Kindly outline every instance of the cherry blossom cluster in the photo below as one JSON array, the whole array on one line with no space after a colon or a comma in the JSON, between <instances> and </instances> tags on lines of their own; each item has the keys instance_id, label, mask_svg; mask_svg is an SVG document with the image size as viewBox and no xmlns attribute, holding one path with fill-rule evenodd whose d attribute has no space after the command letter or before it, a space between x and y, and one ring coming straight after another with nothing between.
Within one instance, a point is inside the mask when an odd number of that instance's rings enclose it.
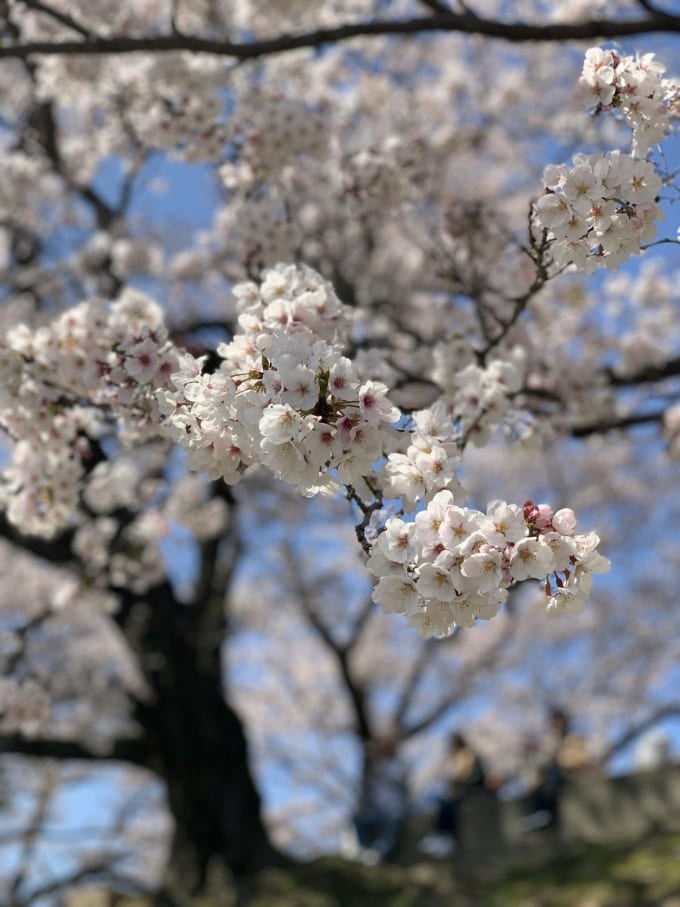
<instances>
[{"instance_id":1,"label":"cherry blossom cluster","mask_svg":"<svg viewBox=\"0 0 680 907\"><path fill-rule=\"evenodd\" d=\"M601 109L620 111L633 130L632 153L627 155L618 150L597 155L575 155L572 167L551 164L545 171L543 181L548 192L538 199L534 209L538 225L546 230L553 241L551 250L554 263L560 268L571 264L591 274L599 267L614 268L641 250L643 244L654 239L656 232L655 222L663 217L657 201L663 183L653 164L645 159L652 147L663 139L680 113L680 83L661 78L666 68L649 53L641 57L622 56L615 51L594 47L587 51L580 81L581 91Z\"/></svg>"},{"instance_id":2,"label":"cherry blossom cluster","mask_svg":"<svg viewBox=\"0 0 680 907\"><path fill-rule=\"evenodd\" d=\"M258 97L251 91L248 105L242 104L229 121L229 136L238 152L236 161L222 166L219 173L228 189L238 188L247 189L257 181L275 174L292 162L297 155L320 157L327 150L329 134L328 125L321 111L313 109L299 100L277 95Z\"/></svg>"},{"instance_id":3,"label":"cherry blossom cluster","mask_svg":"<svg viewBox=\"0 0 680 907\"><path fill-rule=\"evenodd\" d=\"M101 462L87 476L83 496L90 514L82 516L73 541L73 549L83 564L84 575L90 588L127 588L140 595L164 579L166 566L158 542L170 533L173 524L179 524L189 529L197 540L207 540L223 531L228 521L228 507L222 498L206 499L207 482L203 476L185 475L170 486L166 494L160 493L166 484L152 474L161 476L167 460L167 444L161 443L121 453L114 459ZM122 530L119 518L122 510L126 516Z\"/></svg>"},{"instance_id":4,"label":"cherry blossom cluster","mask_svg":"<svg viewBox=\"0 0 680 907\"><path fill-rule=\"evenodd\" d=\"M83 519L74 536L73 550L84 564L85 577L94 587L105 586L128 589L137 594L142 594L164 579L166 566L157 543L166 533L166 528L155 512L142 514L120 532L118 520L108 517L98 517L92 520Z\"/></svg>"},{"instance_id":5,"label":"cherry blossom cluster","mask_svg":"<svg viewBox=\"0 0 680 907\"><path fill-rule=\"evenodd\" d=\"M31 377L69 397L112 409L120 420L122 433L134 437L155 434L158 417L153 398L147 390L164 386L177 364L176 352L169 340L161 308L142 292L126 288L117 300L109 304L101 300L90 300L70 309L52 322L33 331L23 323L8 333L6 341L8 348L21 356Z\"/></svg>"},{"instance_id":6,"label":"cherry blossom cluster","mask_svg":"<svg viewBox=\"0 0 680 907\"><path fill-rule=\"evenodd\" d=\"M93 517L83 518L74 538L74 551L90 566L93 582L103 570L109 583L141 593L163 577L163 563L155 543L182 510L186 494L163 510L153 506L136 517L120 532L110 514L122 509L136 513L140 501L153 499L153 483L145 490L137 463L125 458L96 466L84 482L83 456L87 456L87 437L97 437L105 412L118 420L123 434L136 440L154 437L159 430L186 450L189 466L234 485L248 466L260 464L307 496L347 488L398 499L407 512L426 504L411 523L392 517L378 538L369 562L379 579L374 596L385 609L405 611L423 633L441 633L495 614L512 582L548 576L551 612L577 611L589 587L589 574L605 567L594 555L597 536L573 536L573 514L494 503L486 514L464 508L465 493L456 475L466 443L483 438L502 420L523 380L522 360L492 360L485 368L472 362L446 373L443 351L434 361L445 395L430 408L414 412L412 429L394 426L402 418L382 383L361 379L353 363L342 354L351 325L350 310L341 303L331 285L310 267L281 264L265 273L261 282L235 286L239 327L232 341L217 348L222 363L215 373L203 372L204 361L176 351L168 341L160 310L143 295L127 290L115 303L87 302L33 332L24 325L10 331L0 359L4 378L3 423L15 442L12 462L4 474L9 518L30 532L49 535L69 521L82 487ZM192 485L186 492L213 529L220 530L226 513L219 504L206 514ZM397 528L410 547L402 561L393 555ZM438 542L425 523L438 530L445 517L454 528Z\"/></svg>"},{"instance_id":7,"label":"cherry blossom cluster","mask_svg":"<svg viewBox=\"0 0 680 907\"><path fill-rule=\"evenodd\" d=\"M465 495L456 475L461 461L459 440L455 437L455 429L448 405L443 401L439 401L430 408L413 414L414 429L402 435L409 441L405 449L389 453L381 477L384 497L390 499L399 498L410 511L419 501L443 489L448 489L463 499Z\"/></svg>"},{"instance_id":8,"label":"cherry blossom cluster","mask_svg":"<svg viewBox=\"0 0 680 907\"><path fill-rule=\"evenodd\" d=\"M18 732L29 738L36 735L42 730L42 725L51 714L51 704L49 694L33 679L19 680L9 677L0 677L0 719L2 719L3 730L7 732Z\"/></svg>"},{"instance_id":9,"label":"cherry blossom cluster","mask_svg":"<svg viewBox=\"0 0 680 907\"><path fill-rule=\"evenodd\" d=\"M598 289L601 317L598 321L603 346L616 374L622 376L632 376L647 368L660 368L674 357L674 352L680 344L680 326L677 315L680 298L680 272L665 268L659 259L650 257L634 272L615 272L607 276Z\"/></svg>"},{"instance_id":10,"label":"cherry blossom cluster","mask_svg":"<svg viewBox=\"0 0 680 907\"><path fill-rule=\"evenodd\" d=\"M224 247L226 256L236 253L248 276L254 276L279 262L295 260L303 238L295 196L290 184L300 180L296 166L301 159L307 164L320 161L327 152L331 132L325 111L319 106L304 103L297 98L265 90L244 75L243 80L251 86L228 120L228 162L220 166L220 176L230 196L230 202L215 219L215 227L219 245Z\"/></svg>"},{"instance_id":11,"label":"cherry blossom cluster","mask_svg":"<svg viewBox=\"0 0 680 907\"><path fill-rule=\"evenodd\" d=\"M217 61L189 54L181 54L169 59L156 59L140 63L144 68L132 83L121 87L130 111L130 119L139 137L145 144L164 149L173 148L188 161L208 160L217 162L222 159L229 136L225 122L223 92L226 86L226 73L224 65ZM151 86L151 90L139 90L139 84Z\"/></svg>"},{"instance_id":12,"label":"cherry blossom cluster","mask_svg":"<svg viewBox=\"0 0 680 907\"><path fill-rule=\"evenodd\" d=\"M614 50L592 47L586 53L580 84L583 94L600 109L620 111L633 130L633 155L638 158L644 158L651 147L661 141L670 129L672 120L680 115L680 84L662 77L666 67L657 60L652 52L639 57L623 56Z\"/></svg>"},{"instance_id":13,"label":"cherry blossom cluster","mask_svg":"<svg viewBox=\"0 0 680 907\"><path fill-rule=\"evenodd\" d=\"M655 221L661 218L661 211L655 199L663 183L651 162L636 159L617 150L603 154L574 156L572 168L565 165L550 165L543 174L547 192L535 203L535 212L539 225L546 229L553 241L551 251L553 260L560 268L572 263L590 274L599 267L615 268L631 256L640 252L642 243L651 241L656 233Z\"/></svg>"},{"instance_id":14,"label":"cherry blossom cluster","mask_svg":"<svg viewBox=\"0 0 680 907\"><path fill-rule=\"evenodd\" d=\"M260 197L245 196L235 198L226 218L218 218L217 227L226 226L225 235L232 229L232 234L229 238L231 245L238 249L239 258L244 264L250 274L256 274L279 262L294 259L296 250L301 243L302 235L300 228L291 218L288 208L280 194L273 190Z\"/></svg>"},{"instance_id":15,"label":"cherry blossom cluster","mask_svg":"<svg viewBox=\"0 0 680 907\"><path fill-rule=\"evenodd\" d=\"M21 439L13 446L11 463L1 472L0 501L5 507L8 520L24 533L49 537L70 520L78 505L78 487L83 474L82 462L74 449L77 435L77 419L62 419L51 439L53 443L49 447L38 440L42 434L35 432L36 440Z\"/></svg>"},{"instance_id":16,"label":"cherry blossom cluster","mask_svg":"<svg viewBox=\"0 0 680 907\"><path fill-rule=\"evenodd\" d=\"M352 155L347 162L345 176L346 193L354 209L363 214L395 208L404 202L417 198L418 186L426 176L426 165L425 142L416 140L407 142L396 136L389 136L381 148L366 148Z\"/></svg>"},{"instance_id":17,"label":"cherry blossom cluster","mask_svg":"<svg viewBox=\"0 0 680 907\"><path fill-rule=\"evenodd\" d=\"M3 472L0 494L7 507L8 518L25 532L49 536L67 523L76 510L80 483L84 473L83 461L91 455L89 439L101 436L108 414L118 422L121 439L130 441L158 435L160 416L151 388L163 387L177 366L176 354L168 340L160 308L137 291L127 290L111 306L97 300L84 303L34 331L23 323L9 331L0 349L0 372L4 379L0 396L0 424L14 442L11 462Z\"/></svg>"},{"instance_id":18,"label":"cherry blossom cluster","mask_svg":"<svg viewBox=\"0 0 680 907\"><path fill-rule=\"evenodd\" d=\"M219 497L206 498L208 484L203 476L187 474L178 479L172 486L163 508L163 518L179 523L188 529L197 540L202 541L215 537L225 530L229 521L229 510L225 501Z\"/></svg>"},{"instance_id":19,"label":"cherry blossom cluster","mask_svg":"<svg viewBox=\"0 0 680 907\"><path fill-rule=\"evenodd\" d=\"M20 151L10 151L3 149L0 158L0 217L3 223L16 223L31 231L45 227L45 213L38 215L41 204L56 203L60 195L58 182L39 159L34 158ZM17 206L17 198L22 198L22 204Z\"/></svg>"},{"instance_id":20,"label":"cherry blossom cluster","mask_svg":"<svg viewBox=\"0 0 680 907\"><path fill-rule=\"evenodd\" d=\"M360 483L393 442L394 430L389 426L400 418L399 410L388 401L386 385L372 381L360 381L350 360L340 353L348 324L347 311L338 299L331 285L310 268L280 265L266 272L260 285L251 282L234 288L240 311L238 332L231 343L217 347L223 360L220 370L212 374L202 372L203 362L186 353L181 359L180 370L172 376L173 389L160 391L158 396L168 435L187 450L190 466L235 485L246 467L258 462L306 495L338 490L340 483L351 486Z\"/></svg>"},{"instance_id":21,"label":"cherry blossom cluster","mask_svg":"<svg viewBox=\"0 0 680 907\"><path fill-rule=\"evenodd\" d=\"M475 363L471 345L462 338L454 338L449 342L437 344L433 353L434 366L431 372L432 378L443 390L455 423L459 440L465 442L469 441L479 446L487 442L493 430L499 426L510 409L513 397L521 388L524 380L525 366L523 351L518 347L512 349L507 358L492 359L485 367Z\"/></svg>"},{"instance_id":22,"label":"cherry blossom cluster","mask_svg":"<svg viewBox=\"0 0 680 907\"><path fill-rule=\"evenodd\" d=\"M432 379L441 386L445 394L429 408L413 413L413 430L399 434L402 442L388 457L380 476L385 498L400 498L409 509L440 490L448 489L465 496L456 474L461 462L461 453L469 442L479 446L487 442L492 432L505 421L512 403L512 398L521 388L524 375L522 357L518 351L511 351L515 359L494 359L485 368L475 364L471 345L464 337L457 336L434 347Z\"/></svg>"},{"instance_id":23,"label":"cherry blossom cluster","mask_svg":"<svg viewBox=\"0 0 680 907\"><path fill-rule=\"evenodd\" d=\"M491 502L485 513L463 506L457 493L446 488L434 495L423 510L410 522L393 516L378 537L368 561L368 568L379 579L372 596L385 613L403 613L423 636L446 635L456 626L472 627L477 619L487 620L495 616L513 584L529 579L541 580L545 586L548 614L555 615L581 612L592 585L592 574L607 571L610 563L597 550L600 538L594 533L575 535L576 522L573 512L567 508L554 512L546 505L536 505L529 501L522 507L500 501Z\"/></svg>"},{"instance_id":24,"label":"cherry blossom cluster","mask_svg":"<svg viewBox=\"0 0 680 907\"><path fill-rule=\"evenodd\" d=\"M321 4L311 4L306 0L277 0L276 4L268 0L235 0L233 14L235 24L259 36L281 33L282 29L287 31L334 26L354 18L365 17L374 13L374 0L334 0Z\"/></svg>"}]
</instances>

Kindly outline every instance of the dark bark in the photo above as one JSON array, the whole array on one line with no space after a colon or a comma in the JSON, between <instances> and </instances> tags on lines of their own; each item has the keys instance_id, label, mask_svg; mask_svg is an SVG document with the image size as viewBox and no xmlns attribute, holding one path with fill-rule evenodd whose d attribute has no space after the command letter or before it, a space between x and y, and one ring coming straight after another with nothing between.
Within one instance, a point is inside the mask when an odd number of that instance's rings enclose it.
<instances>
[{"instance_id":1,"label":"dark bark","mask_svg":"<svg viewBox=\"0 0 680 907\"><path fill-rule=\"evenodd\" d=\"M144 597L148 610L141 639L130 634L132 644L140 647L140 657L153 667L146 672L152 695L148 703L139 705L136 718L143 729L143 744L149 755L148 767L162 778L167 786L168 804L176 825L169 865L168 885L173 890L178 884L186 892L198 892L204 887L209 871L215 866L240 878L282 861L270 843L262 821L260 798L250 771L246 738L239 718L224 698L220 652L222 636L215 638L210 659L200 647L200 608L178 604L169 585L160 586ZM134 614L140 603L127 602L120 615L124 631L139 623Z\"/></svg>"},{"instance_id":2,"label":"dark bark","mask_svg":"<svg viewBox=\"0 0 680 907\"><path fill-rule=\"evenodd\" d=\"M190 879L193 890L200 890L205 883L208 871L215 863L239 876L251 874L274 862L275 854L269 843L261 820L260 799L249 770L246 740L239 719L223 698L220 688L211 679L194 671L190 651L180 652L171 670L172 696L164 695L155 708L150 731L159 760L158 771L167 784L169 806L176 823L170 866L172 875L181 875L184 885Z\"/></svg>"}]
</instances>

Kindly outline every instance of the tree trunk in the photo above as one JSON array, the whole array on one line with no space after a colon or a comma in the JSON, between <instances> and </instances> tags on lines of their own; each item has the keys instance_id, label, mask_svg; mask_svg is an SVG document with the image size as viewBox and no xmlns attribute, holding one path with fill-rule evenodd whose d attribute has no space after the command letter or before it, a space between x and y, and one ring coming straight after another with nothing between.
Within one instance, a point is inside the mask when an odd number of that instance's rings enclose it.
<instances>
[{"instance_id":1,"label":"tree trunk","mask_svg":"<svg viewBox=\"0 0 680 907\"><path fill-rule=\"evenodd\" d=\"M205 886L209 870L216 866L226 868L237 877L251 874L276 861L276 855L268 840L261 818L260 798L250 774L246 741L239 719L224 700L220 689L203 676L181 676L182 671L176 671L177 692L165 709L163 733L161 773L167 785L169 806L176 824L170 863L172 871L180 869L185 884L197 892Z\"/></svg>"},{"instance_id":2,"label":"tree trunk","mask_svg":"<svg viewBox=\"0 0 680 907\"><path fill-rule=\"evenodd\" d=\"M261 801L250 772L247 743L240 720L224 698L219 639L210 658L198 650L192 609L168 600L169 587L160 587L147 597L148 609L142 639L138 639L147 664L154 666L146 674L152 693L151 701L139 707L136 718L143 731L145 749L149 752L148 767L166 783L168 802L175 824L166 887L181 900L204 889L210 874L217 870L225 877L244 878L268 866L283 864L284 858L271 846L261 818Z\"/></svg>"}]
</instances>

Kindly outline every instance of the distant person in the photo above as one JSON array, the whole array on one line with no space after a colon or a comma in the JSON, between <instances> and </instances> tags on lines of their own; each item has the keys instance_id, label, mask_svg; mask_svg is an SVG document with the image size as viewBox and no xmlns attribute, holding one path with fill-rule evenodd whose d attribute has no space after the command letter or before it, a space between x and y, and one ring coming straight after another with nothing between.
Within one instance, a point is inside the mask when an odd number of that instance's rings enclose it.
<instances>
[{"instance_id":1,"label":"distant person","mask_svg":"<svg viewBox=\"0 0 680 907\"><path fill-rule=\"evenodd\" d=\"M421 842L421 849L431 857L444 857L454 854L457 844L460 803L471 794L485 789L485 774L481 759L461 733L456 732L450 737L446 764L444 789L439 799L439 805L434 829Z\"/></svg>"},{"instance_id":2,"label":"distant person","mask_svg":"<svg viewBox=\"0 0 680 907\"><path fill-rule=\"evenodd\" d=\"M636 771L645 771L657 768L667 763L670 757L670 742L665 732L658 728L653 728L641 735L635 747L633 758L633 764Z\"/></svg>"},{"instance_id":3,"label":"distant person","mask_svg":"<svg viewBox=\"0 0 680 907\"><path fill-rule=\"evenodd\" d=\"M553 708L549 716L549 727L548 756L538 770L536 786L530 796L532 811L520 818L520 830L527 831L553 826L558 821L559 794L564 783L588 772L592 768L583 737L571 731L571 720L563 709Z\"/></svg>"},{"instance_id":4,"label":"distant person","mask_svg":"<svg viewBox=\"0 0 680 907\"><path fill-rule=\"evenodd\" d=\"M358 858L369 864L375 864L392 856L398 846L404 819L408 808L408 776L406 766L398 754L396 740L386 737L375 741L368 751L368 763L354 824L359 847Z\"/></svg>"}]
</instances>

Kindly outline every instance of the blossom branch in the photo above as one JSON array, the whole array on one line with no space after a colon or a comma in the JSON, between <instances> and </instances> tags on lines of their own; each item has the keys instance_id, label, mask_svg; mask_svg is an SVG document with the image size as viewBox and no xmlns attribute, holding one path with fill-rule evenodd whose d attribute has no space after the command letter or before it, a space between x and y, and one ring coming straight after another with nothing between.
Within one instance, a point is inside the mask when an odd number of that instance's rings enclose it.
<instances>
[{"instance_id":1,"label":"blossom branch","mask_svg":"<svg viewBox=\"0 0 680 907\"><path fill-rule=\"evenodd\" d=\"M596 434L603 434L611 431L625 429L647 424L662 424L665 411L656 412L632 415L610 420L604 420L589 424L572 427L570 434L574 437L585 437Z\"/></svg>"},{"instance_id":2,"label":"blossom branch","mask_svg":"<svg viewBox=\"0 0 680 907\"><path fill-rule=\"evenodd\" d=\"M50 539L26 535L22 533L9 521L4 513L0 513L0 536L18 547L50 563L63 565L76 561L72 549L73 531L66 531Z\"/></svg>"},{"instance_id":3,"label":"blossom branch","mask_svg":"<svg viewBox=\"0 0 680 907\"><path fill-rule=\"evenodd\" d=\"M375 495L375 500L368 504L364 502L356 491L352 486L348 486L346 497L358 506L363 515L361 522L355 526L355 530L357 538L362 548L366 554L370 554L372 547L366 536L366 531L370 523L373 513L381 508L383 504L381 491L371 488Z\"/></svg>"},{"instance_id":4,"label":"blossom branch","mask_svg":"<svg viewBox=\"0 0 680 907\"><path fill-rule=\"evenodd\" d=\"M532 204L529 215L530 221L529 229L530 245L526 252L532 260L536 269L535 277L529 288L523 294L511 300L513 307L510 317L504 323L500 332L488 341L480 356L481 361L484 362L489 353L502 342L517 322L531 300L542 288L551 276L548 270L550 259L548 255L549 243L547 230L542 230L539 240L535 237L534 232L531 228L531 221L533 210Z\"/></svg>"},{"instance_id":5,"label":"blossom branch","mask_svg":"<svg viewBox=\"0 0 680 907\"><path fill-rule=\"evenodd\" d=\"M92 39L91 32L79 23L70 15L54 8L40 0L19 0L23 5L35 11L46 15L87 39Z\"/></svg>"},{"instance_id":6,"label":"blossom branch","mask_svg":"<svg viewBox=\"0 0 680 907\"><path fill-rule=\"evenodd\" d=\"M568 40L603 39L663 32L680 33L680 16L655 12L643 18L625 20L595 19L574 23L554 23L539 25L520 22L507 23L466 14L444 13L399 20L382 20L354 23L257 41L239 42L178 34L137 37L88 38L83 40L37 40L0 46L0 58L24 59L36 54L51 56L86 55L116 55L143 52L163 53L185 51L221 56L243 61L306 48L315 48L360 37L380 37L444 32L477 35L516 43L533 42L563 42Z\"/></svg>"},{"instance_id":7,"label":"blossom branch","mask_svg":"<svg viewBox=\"0 0 680 907\"><path fill-rule=\"evenodd\" d=\"M636 372L621 375L611 370L607 372L607 376L611 385L618 387L623 387L635 385L643 383L653 383L680 376L680 357L676 357L666 361L660 365L649 365Z\"/></svg>"}]
</instances>

